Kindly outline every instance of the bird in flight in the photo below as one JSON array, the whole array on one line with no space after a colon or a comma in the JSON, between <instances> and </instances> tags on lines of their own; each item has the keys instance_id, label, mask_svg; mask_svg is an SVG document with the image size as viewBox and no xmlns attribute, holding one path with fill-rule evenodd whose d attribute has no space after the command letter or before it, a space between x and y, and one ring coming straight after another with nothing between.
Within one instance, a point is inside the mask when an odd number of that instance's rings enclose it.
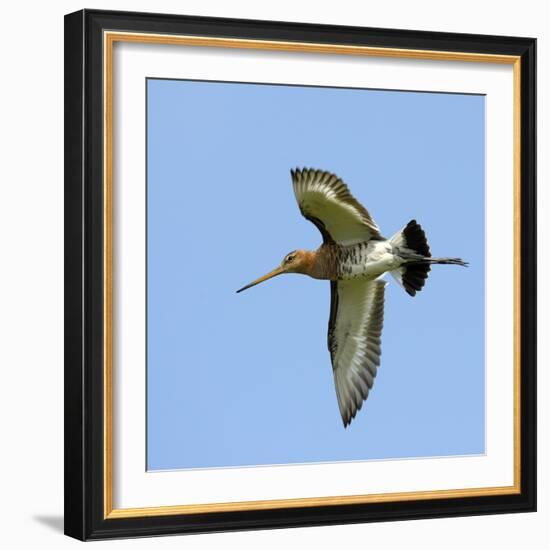
<instances>
[{"instance_id":1,"label":"bird in flight","mask_svg":"<svg viewBox=\"0 0 550 550\"><path fill-rule=\"evenodd\" d=\"M345 183L333 173L312 169L290 170L294 191L301 214L319 229L323 239L321 246L315 251L299 249L287 254L277 268L238 290L240 292L278 275L286 273L301 273L317 279L330 280L331 300L328 330L328 348L330 353L338 405L344 426L348 426L362 406L372 388L380 362L385 290L387 283L380 277L388 271L411 297L423 288L432 264L446 264L466 266L467 262L459 258L432 258L424 231L416 221L412 220L401 230L389 239L382 236L378 227L367 210L353 197Z\"/></svg>"}]
</instances>

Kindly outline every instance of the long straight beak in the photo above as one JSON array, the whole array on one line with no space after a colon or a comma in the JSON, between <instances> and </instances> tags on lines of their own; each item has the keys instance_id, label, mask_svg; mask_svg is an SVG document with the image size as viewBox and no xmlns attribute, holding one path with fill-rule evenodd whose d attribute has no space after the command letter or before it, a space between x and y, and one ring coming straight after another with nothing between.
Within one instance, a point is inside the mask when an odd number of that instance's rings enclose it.
<instances>
[{"instance_id":1,"label":"long straight beak","mask_svg":"<svg viewBox=\"0 0 550 550\"><path fill-rule=\"evenodd\" d=\"M245 290L263 282L269 279L281 274L285 272L285 271L282 267L278 267L265 275L257 279L236 291L238 293L239 293Z\"/></svg>"}]
</instances>

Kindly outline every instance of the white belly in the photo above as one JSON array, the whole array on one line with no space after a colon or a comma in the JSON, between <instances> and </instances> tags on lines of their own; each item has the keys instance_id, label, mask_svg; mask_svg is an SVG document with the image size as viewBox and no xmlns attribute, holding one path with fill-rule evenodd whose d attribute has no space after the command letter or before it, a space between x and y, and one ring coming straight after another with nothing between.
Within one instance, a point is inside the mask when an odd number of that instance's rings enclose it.
<instances>
[{"instance_id":1,"label":"white belly","mask_svg":"<svg viewBox=\"0 0 550 550\"><path fill-rule=\"evenodd\" d=\"M344 262L342 272L342 279L353 279L357 278L374 279L386 272L396 269L402 264L403 260L392 253L392 245L387 241L374 241L364 248Z\"/></svg>"}]
</instances>

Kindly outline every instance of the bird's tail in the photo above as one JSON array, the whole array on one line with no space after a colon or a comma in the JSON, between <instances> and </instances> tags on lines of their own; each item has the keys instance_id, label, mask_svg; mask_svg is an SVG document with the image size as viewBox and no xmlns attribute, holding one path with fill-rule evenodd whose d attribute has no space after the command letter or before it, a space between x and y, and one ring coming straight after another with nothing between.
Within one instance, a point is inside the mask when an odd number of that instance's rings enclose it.
<instances>
[{"instance_id":1,"label":"bird's tail","mask_svg":"<svg viewBox=\"0 0 550 550\"><path fill-rule=\"evenodd\" d=\"M424 287L429 272L432 264L442 264L467 266L468 263L459 258L434 258L432 257L425 233L421 226L415 220L411 220L404 229L395 234L390 240L391 244L395 247L399 256L403 258L406 262L399 268L390 272L395 279L405 290L409 295L413 296Z\"/></svg>"}]
</instances>

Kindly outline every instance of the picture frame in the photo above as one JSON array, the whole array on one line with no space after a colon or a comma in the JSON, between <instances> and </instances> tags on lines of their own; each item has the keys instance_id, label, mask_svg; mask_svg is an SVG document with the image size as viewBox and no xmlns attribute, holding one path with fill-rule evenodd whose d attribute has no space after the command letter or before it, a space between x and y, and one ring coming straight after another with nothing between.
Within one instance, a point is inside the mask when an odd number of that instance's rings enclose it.
<instances>
[{"instance_id":1,"label":"picture frame","mask_svg":"<svg viewBox=\"0 0 550 550\"><path fill-rule=\"evenodd\" d=\"M536 39L261 21L143 13L84 10L65 16L65 534L83 540L350 523L536 511L536 58ZM329 56L334 66L342 60L394 60L398 70L409 76L419 65L408 67L408 61L432 63L434 72L443 71L446 64L475 67L480 77L492 67L509 68L511 107L507 114L513 133L510 152L499 161L510 166L510 210L503 209L510 224L513 244L507 243L514 259L502 268L513 283L508 296L513 319L499 338L509 344L510 389L505 400L509 411L511 483L503 485L448 487L443 489L377 491L372 493L324 494L313 496L201 502L200 492L208 483L208 472L201 474L197 500L162 504L145 491L139 498L151 505L117 507L114 494L123 482L113 456L124 454L124 428L116 424L118 365L113 358L119 344L115 334L117 287L113 280L114 267L122 261L113 234L118 225L115 183L118 167L122 164L113 131L118 114L115 95L122 87L122 66L114 63L114 49L121 44L138 44L140 51L163 44L173 49L203 48L222 56L237 52L294 56ZM257 471L266 478L272 475L268 466ZM145 152L136 166L144 172ZM145 425L144 417L136 416L131 422ZM226 73L237 69L232 58ZM498 281L488 278L487 285L499 285ZM142 400L142 391L129 388ZM143 233L131 237L143 240Z\"/></svg>"}]
</instances>

